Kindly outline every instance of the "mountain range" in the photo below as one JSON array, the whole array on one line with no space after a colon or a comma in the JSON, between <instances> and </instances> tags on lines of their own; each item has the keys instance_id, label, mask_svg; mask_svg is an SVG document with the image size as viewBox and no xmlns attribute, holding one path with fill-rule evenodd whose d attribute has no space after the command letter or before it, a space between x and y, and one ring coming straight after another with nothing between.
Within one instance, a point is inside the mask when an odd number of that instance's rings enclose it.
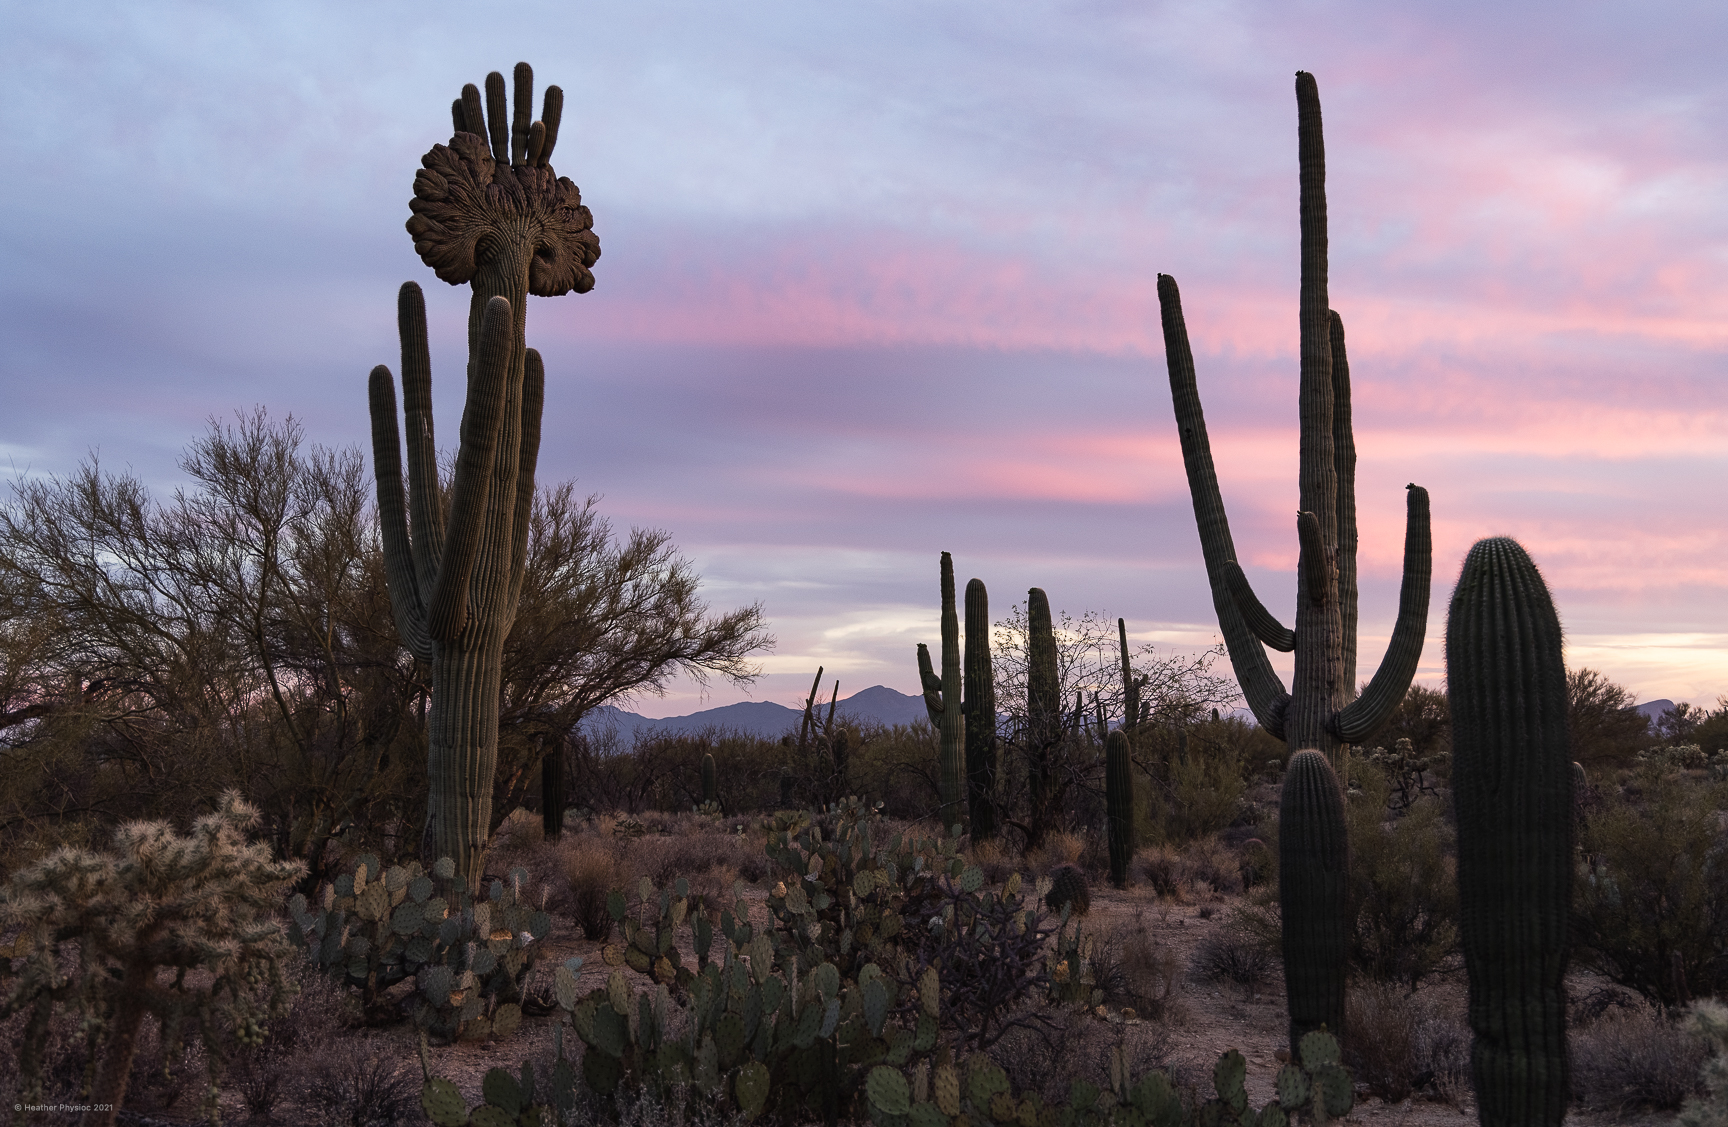
<instances>
[{"instance_id":1,"label":"mountain range","mask_svg":"<svg viewBox=\"0 0 1728 1127\"><path fill-rule=\"evenodd\" d=\"M650 718L612 706L601 706L584 719L580 728L589 735L612 729L624 744L630 743L638 731L657 734L680 734L712 729L774 739L796 730L803 712L771 701L740 702L674 717ZM922 697L905 694L878 684L839 701L836 715L887 724L908 724L927 717Z\"/></svg>"}]
</instances>

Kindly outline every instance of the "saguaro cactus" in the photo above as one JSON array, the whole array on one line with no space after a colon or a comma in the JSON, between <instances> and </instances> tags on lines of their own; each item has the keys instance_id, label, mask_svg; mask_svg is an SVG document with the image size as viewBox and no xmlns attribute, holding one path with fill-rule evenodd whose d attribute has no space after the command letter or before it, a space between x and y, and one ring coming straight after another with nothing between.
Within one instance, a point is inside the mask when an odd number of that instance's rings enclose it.
<instances>
[{"instance_id":1,"label":"saguaro cactus","mask_svg":"<svg viewBox=\"0 0 1728 1127\"><path fill-rule=\"evenodd\" d=\"M1478 541L1467 556L1449 608L1446 639L1447 685L1453 732L1453 782L1459 845L1460 928L1469 981L1469 1019L1475 1035L1472 1060L1481 1121L1486 1127L1561 1123L1568 1098L1564 976L1568 959L1571 906L1574 767L1569 754L1567 691L1560 626L1546 586L1528 555L1513 539L1497 538Z\"/></svg>"},{"instance_id":2,"label":"saguaro cactus","mask_svg":"<svg viewBox=\"0 0 1728 1127\"><path fill-rule=\"evenodd\" d=\"M973 577L965 588L965 617L963 689L963 711L965 716L966 770L971 837L975 842L993 837L997 830L995 798L998 749L992 661L989 633L990 627L987 590L982 580Z\"/></svg>"},{"instance_id":3,"label":"saguaro cactus","mask_svg":"<svg viewBox=\"0 0 1728 1127\"><path fill-rule=\"evenodd\" d=\"M1408 485L1404 568L1399 612L1386 656L1364 693L1356 698L1357 542L1349 376L1342 319L1329 309L1324 151L1317 86L1311 74L1296 75L1299 120L1301 254L1300 313L1300 440L1297 605L1294 631L1279 624L1255 596L1238 564L1214 469L1177 284L1169 275L1160 275L1158 283L1169 375L1185 464L1215 608L1236 675L1258 723L1293 750L1323 750L1341 771L1343 748L1365 736L1389 716L1409 687L1423 646L1431 569L1428 497L1424 488ZM1286 693L1261 644L1296 654L1292 687Z\"/></svg>"},{"instance_id":4,"label":"saguaro cactus","mask_svg":"<svg viewBox=\"0 0 1728 1127\"><path fill-rule=\"evenodd\" d=\"M1123 729L1131 729L1142 722L1140 690L1145 681L1145 677L1136 678L1133 673L1124 619L1118 618L1120 658L1124 691L1123 716Z\"/></svg>"},{"instance_id":5,"label":"saguaro cactus","mask_svg":"<svg viewBox=\"0 0 1728 1127\"><path fill-rule=\"evenodd\" d=\"M1028 595L1027 730L1025 738L1031 810L1032 844L1039 844L1047 828L1054 788L1052 760L1063 737L1061 718L1062 703L1057 651L1048 596L1041 588L1030 588Z\"/></svg>"},{"instance_id":6,"label":"saguaro cactus","mask_svg":"<svg viewBox=\"0 0 1728 1127\"><path fill-rule=\"evenodd\" d=\"M1118 729L1109 733L1106 743L1106 791L1107 841L1112 884L1119 889L1126 885L1129 866L1134 852L1134 807L1129 742L1124 730Z\"/></svg>"},{"instance_id":7,"label":"saguaro cactus","mask_svg":"<svg viewBox=\"0 0 1728 1127\"><path fill-rule=\"evenodd\" d=\"M1345 1008L1345 965L1348 938L1345 915L1348 892L1348 850L1343 801L1339 783L1324 754L1305 749L1290 758L1283 784L1280 813L1280 902L1283 925L1282 943L1288 1004L1290 1048L1294 1054L1303 1035L1324 1025L1336 1036L1342 1037Z\"/></svg>"},{"instance_id":8,"label":"saguaro cactus","mask_svg":"<svg viewBox=\"0 0 1728 1127\"><path fill-rule=\"evenodd\" d=\"M432 667L425 853L454 859L461 879L474 891L481 876L496 761L502 647L515 615L523 576L543 404L544 374L539 354L525 345L525 297L590 291L599 247L577 187L549 166L561 117L562 91L548 87L541 121L531 123L532 72L525 63L515 67L515 117L508 122L503 76L488 75L484 115L478 89L469 84L452 108L456 131L448 145L433 145L416 177L408 229L423 260L448 284L471 284L467 394L447 520L438 478L424 303L416 283L403 284L398 309L407 428L408 496L405 502L394 385L387 366L373 368L369 385L374 458L388 584L397 627L409 651Z\"/></svg>"},{"instance_id":9,"label":"saguaro cactus","mask_svg":"<svg viewBox=\"0 0 1728 1127\"><path fill-rule=\"evenodd\" d=\"M717 799L717 778L716 763L711 753L705 753L700 762L700 772L702 801L704 805L716 803Z\"/></svg>"},{"instance_id":10,"label":"saguaro cactus","mask_svg":"<svg viewBox=\"0 0 1728 1127\"><path fill-rule=\"evenodd\" d=\"M939 733L939 781L941 808L941 825L945 827L964 823L968 814L965 796L965 713L962 701L962 661L954 575L951 554L943 551L940 559L942 673L939 679L933 672L927 646L917 645L917 656L928 717Z\"/></svg>"}]
</instances>

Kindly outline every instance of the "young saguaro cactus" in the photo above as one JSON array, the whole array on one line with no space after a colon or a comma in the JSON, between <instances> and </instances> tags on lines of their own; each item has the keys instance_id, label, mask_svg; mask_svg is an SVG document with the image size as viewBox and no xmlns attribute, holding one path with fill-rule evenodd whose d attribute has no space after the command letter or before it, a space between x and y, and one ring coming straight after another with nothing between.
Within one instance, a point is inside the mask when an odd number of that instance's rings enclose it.
<instances>
[{"instance_id":1,"label":"young saguaro cactus","mask_svg":"<svg viewBox=\"0 0 1728 1127\"><path fill-rule=\"evenodd\" d=\"M507 122L504 77L488 75L484 114L478 89L469 84L452 108L456 131L448 145L433 145L416 177L407 228L421 257L447 284L471 284L467 396L447 514L438 478L424 301L418 284L401 287L398 309L407 433L408 495L404 500L402 456L392 375L383 364L372 370L369 390L376 479L388 583L395 620L405 645L432 673L428 758L429 790L425 853L455 859L459 879L475 892L481 876L496 762L502 647L513 621L522 585L543 405L544 375L540 355L525 345L525 298L589 291L599 247L577 187L548 164L558 135L563 93L555 85L546 90L542 120L531 123L532 72L525 62L515 68L515 120Z\"/></svg>"},{"instance_id":2,"label":"young saguaro cactus","mask_svg":"<svg viewBox=\"0 0 1728 1127\"><path fill-rule=\"evenodd\" d=\"M717 771L715 761L711 753L705 753L700 763L700 770L702 801L704 805L712 804L717 802Z\"/></svg>"},{"instance_id":3,"label":"young saguaro cactus","mask_svg":"<svg viewBox=\"0 0 1728 1127\"><path fill-rule=\"evenodd\" d=\"M1342 319L1329 309L1324 147L1319 96L1313 75L1299 71L1296 81L1299 122L1301 256L1300 309L1300 436L1297 607L1294 630L1281 626L1254 594L1238 564L1210 450L1178 288L1172 276L1159 275L1158 285L1169 375L1183 454L1213 599L1230 658L1248 704L1260 725L1294 750L1319 749L1342 771L1344 747L1364 737L1389 716L1409 688L1423 646L1431 573L1428 495L1423 488L1409 484L1402 587L1398 616L1387 653L1364 693L1356 697L1357 533L1349 376ZM1287 693L1261 645L1295 654L1294 676Z\"/></svg>"},{"instance_id":4,"label":"young saguaro cactus","mask_svg":"<svg viewBox=\"0 0 1728 1127\"><path fill-rule=\"evenodd\" d=\"M963 690L963 709L965 716L966 765L971 834L974 841L981 841L996 835L995 787L998 768L998 748L987 589L981 579L973 578L966 585Z\"/></svg>"},{"instance_id":5,"label":"young saguaro cactus","mask_svg":"<svg viewBox=\"0 0 1728 1127\"><path fill-rule=\"evenodd\" d=\"M1121 728L1109 733L1106 743L1106 792L1107 838L1111 883L1118 888L1126 887L1129 865L1134 851L1134 818L1133 785L1128 737Z\"/></svg>"},{"instance_id":6,"label":"young saguaro cactus","mask_svg":"<svg viewBox=\"0 0 1728 1127\"><path fill-rule=\"evenodd\" d=\"M1446 641L1448 699L1453 729L1453 783L1459 846L1460 929L1469 981L1469 1020L1475 1035L1472 1062L1481 1120L1485 1127L1561 1123L1568 1099L1564 976L1568 960L1573 874L1573 766L1568 748L1568 698L1560 625L1546 586L1526 552L1510 538L1477 541L1467 556L1449 608Z\"/></svg>"},{"instance_id":7,"label":"young saguaro cactus","mask_svg":"<svg viewBox=\"0 0 1728 1127\"><path fill-rule=\"evenodd\" d=\"M951 554L943 551L940 558L942 671L939 679L933 671L927 646L919 644L916 651L928 717L939 733L939 782L941 806L941 824L945 827L964 823L967 819L965 755L965 713L962 701L962 658L953 566Z\"/></svg>"},{"instance_id":8,"label":"young saguaro cactus","mask_svg":"<svg viewBox=\"0 0 1728 1127\"><path fill-rule=\"evenodd\" d=\"M1323 1027L1341 1038L1345 1012L1345 966L1348 939L1346 911L1349 860L1343 800L1338 780L1324 754L1306 749L1291 757L1286 771L1280 804L1279 865L1282 940L1292 1053L1305 1034Z\"/></svg>"}]
</instances>

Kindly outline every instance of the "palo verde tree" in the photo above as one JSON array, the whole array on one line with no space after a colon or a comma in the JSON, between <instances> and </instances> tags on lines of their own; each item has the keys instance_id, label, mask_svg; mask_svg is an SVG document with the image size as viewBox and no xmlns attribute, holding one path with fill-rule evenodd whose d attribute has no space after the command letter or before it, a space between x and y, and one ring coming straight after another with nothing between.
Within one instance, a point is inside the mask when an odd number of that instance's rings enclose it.
<instances>
[{"instance_id":1,"label":"palo verde tree","mask_svg":"<svg viewBox=\"0 0 1728 1127\"><path fill-rule=\"evenodd\" d=\"M1297 606L1293 630L1279 623L1255 595L1238 564L1210 450L1178 288L1172 276L1159 275L1158 284L1168 369L1184 460L1215 608L1232 664L1248 704L1260 726L1295 750L1322 750L1342 774L1344 749L1377 728L1403 700L1422 651L1429 597L1431 562L1428 495L1421 486L1408 485L1404 565L1399 612L1387 654L1365 690L1356 697L1357 535L1349 374L1342 320L1329 307L1325 168L1320 101L1314 76L1299 71L1296 81L1299 121L1301 258L1299 419L1300 423ZM1292 686L1286 691L1261 646L1296 654Z\"/></svg>"},{"instance_id":2,"label":"palo verde tree","mask_svg":"<svg viewBox=\"0 0 1728 1127\"><path fill-rule=\"evenodd\" d=\"M522 62L515 69L515 119L509 120L504 78L497 71L487 76L485 113L477 87L468 84L452 107L454 132L449 145L433 145L416 177L407 228L422 259L448 284L470 284L468 391L447 513L439 483L430 394L430 366L423 297L413 281L402 285L398 309L408 447L408 499L404 501L394 382L382 364L370 373L370 400L376 478L388 579L397 626L408 649L433 670L428 756L429 790L425 853L454 858L461 879L473 890L480 880L495 776L503 647L522 591L543 405L544 373L539 354L525 345L525 312L528 293L549 297L591 290L599 245L576 185L555 173L549 162L556 143L563 101L559 87L547 87L541 121L531 123L532 71Z\"/></svg>"}]
</instances>

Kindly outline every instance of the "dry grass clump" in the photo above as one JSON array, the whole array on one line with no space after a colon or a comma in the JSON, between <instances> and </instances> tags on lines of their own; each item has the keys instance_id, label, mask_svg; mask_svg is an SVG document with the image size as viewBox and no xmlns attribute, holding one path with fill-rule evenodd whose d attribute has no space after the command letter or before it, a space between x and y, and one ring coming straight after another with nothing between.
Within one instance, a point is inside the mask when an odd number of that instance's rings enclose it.
<instances>
[{"instance_id":1,"label":"dry grass clump","mask_svg":"<svg viewBox=\"0 0 1728 1127\"><path fill-rule=\"evenodd\" d=\"M1251 995L1265 992L1281 974L1280 962L1252 936L1225 922L1197 943L1190 960L1189 971L1199 981L1235 984Z\"/></svg>"},{"instance_id":2,"label":"dry grass clump","mask_svg":"<svg viewBox=\"0 0 1728 1127\"><path fill-rule=\"evenodd\" d=\"M1240 894L1244 887L1242 866L1236 852L1222 843L1215 834L1192 840L1182 847L1165 844L1150 846L1137 851L1131 870L1159 895L1182 902L1192 899L1219 899L1224 896Z\"/></svg>"},{"instance_id":3,"label":"dry grass clump","mask_svg":"<svg viewBox=\"0 0 1728 1127\"><path fill-rule=\"evenodd\" d=\"M1048 834L1042 844L1025 852L1025 862L1033 873L1047 873L1060 865L1078 865L1084 852L1086 842L1077 835L1061 831Z\"/></svg>"},{"instance_id":4,"label":"dry grass clump","mask_svg":"<svg viewBox=\"0 0 1728 1127\"><path fill-rule=\"evenodd\" d=\"M1156 937L1143 909L1132 920L1102 937L1099 948L1109 952L1106 956L1108 974L1107 997L1113 1004L1132 1006L1141 1017L1156 1020L1168 1025L1179 1025L1184 1018L1177 993L1181 969L1180 960L1171 947ZM1113 988L1121 992L1115 996L1108 994Z\"/></svg>"},{"instance_id":5,"label":"dry grass clump","mask_svg":"<svg viewBox=\"0 0 1728 1127\"><path fill-rule=\"evenodd\" d=\"M1607 1009L1596 1020L1568 1029L1573 1095L1587 1108L1620 1114L1643 1109L1678 1109L1689 1095L1701 1094L1700 1071L1709 1053L1704 1041L1651 1005L1642 1002Z\"/></svg>"},{"instance_id":6,"label":"dry grass clump","mask_svg":"<svg viewBox=\"0 0 1728 1127\"><path fill-rule=\"evenodd\" d=\"M1461 1014L1443 1012L1429 1001L1386 983L1362 980L1352 983L1346 999L1346 1024L1350 1034L1344 1044L1347 1062L1358 1082L1366 1084L1373 1094L1391 1103L1422 1093L1457 1107L1471 1087L1470 1034Z\"/></svg>"},{"instance_id":7,"label":"dry grass clump","mask_svg":"<svg viewBox=\"0 0 1728 1127\"><path fill-rule=\"evenodd\" d=\"M587 833L567 836L555 852L561 864L567 892L563 902L587 941L604 942L611 936L613 921L607 907L608 894L615 889L623 889L624 882L618 859L620 846L611 840Z\"/></svg>"},{"instance_id":8,"label":"dry grass clump","mask_svg":"<svg viewBox=\"0 0 1728 1127\"><path fill-rule=\"evenodd\" d=\"M982 870L987 884L994 886L1003 884L1011 875L1019 870L1019 859L1010 847L997 837L973 844L971 848L971 861Z\"/></svg>"}]
</instances>

